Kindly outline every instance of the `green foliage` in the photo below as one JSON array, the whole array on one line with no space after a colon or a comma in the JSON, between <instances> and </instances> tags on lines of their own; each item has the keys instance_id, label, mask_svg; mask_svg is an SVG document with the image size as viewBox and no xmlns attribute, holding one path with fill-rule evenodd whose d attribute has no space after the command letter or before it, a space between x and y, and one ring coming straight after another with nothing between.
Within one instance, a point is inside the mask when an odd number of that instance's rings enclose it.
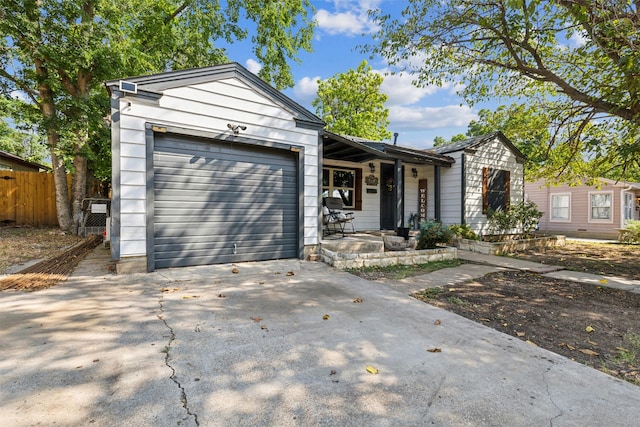
<instances>
[{"instance_id":1,"label":"green foliage","mask_svg":"<svg viewBox=\"0 0 640 427\"><path fill-rule=\"evenodd\" d=\"M529 200L527 200L511 206L509 214L513 219L514 226L517 231L525 236L529 236L533 234L538 225L539 219L543 216L543 212L539 211L536 204Z\"/></svg>"},{"instance_id":2,"label":"green foliage","mask_svg":"<svg viewBox=\"0 0 640 427\"><path fill-rule=\"evenodd\" d=\"M430 220L426 221L423 221L420 226L420 231L417 244L415 249L432 249L437 247L437 244L445 244L449 242L453 236L453 234L450 229L444 226L439 222Z\"/></svg>"},{"instance_id":3,"label":"green foliage","mask_svg":"<svg viewBox=\"0 0 640 427\"><path fill-rule=\"evenodd\" d=\"M625 227L626 231L621 240L625 243L636 244L640 244L640 221L636 220L627 220Z\"/></svg>"},{"instance_id":4,"label":"green foliage","mask_svg":"<svg viewBox=\"0 0 640 427\"><path fill-rule=\"evenodd\" d=\"M380 28L376 44L366 48L369 52L382 55L394 70L412 72L420 85L441 85L447 82L461 83L460 94L471 104L489 100L520 98L525 104L523 112L507 122L510 127L520 128L519 120L535 110L535 121L541 120L539 130L526 137L531 146L536 164L545 162L536 172L537 176L571 180L600 175L622 178L638 175L640 168L640 104L637 100L640 92L640 45L638 37L640 26L636 2L563 2L498 0L490 2L475 0L411 0L400 16L390 16L377 11L372 14Z\"/></svg>"},{"instance_id":5,"label":"green foliage","mask_svg":"<svg viewBox=\"0 0 640 427\"><path fill-rule=\"evenodd\" d=\"M456 224L449 226L449 230L458 238L461 238L471 240L479 240L479 236L474 232L468 224Z\"/></svg>"},{"instance_id":6,"label":"green foliage","mask_svg":"<svg viewBox=\"0 0 640 427\"><path fill-rule=\"evenodd\" d=\"M38 163L42 163L46 156L46 148L44 142L44 138L37 132L35 124L30 121L23 113L22 108L23 104L20 100L0 98L0 150L5 151L18 156L24 159ZM12 126L3 116L11 120ZM17 126L14 124L18 122Z\"/></svg>"},{"instance_id":7,"label":"green foliage","mask_svg":"<svg viewBox=\"0 0 640 427\"><path fill-rule=\"evenodd\" d=\"M490 234L501 235L510 234L515 232L526 236L530 236L536 228L538 224L538 220L542 217L543 213L537 209L537 205L531 201L527 201L518 203L511 206L507 212L503 210L487 210L487 217L489 226Z\"/></svg>"},{"instance_id":8,"label":"green foliage","mask_svg":"<svg viewBox=\"0 0 640 427\"><path fill-rule=\"evenodd\" d=\"M384 77L372 71L372 68L363 60L356 70L351 69L345 73L338 74L325 81L320 81L318 87L318 96L311 104L316 108L316 112L327 124L327 129L333 132L379 141L391 138L391 132L387 129L389 110L383 106L388 96L379 91Z\"/></svg>"}]
</instances>

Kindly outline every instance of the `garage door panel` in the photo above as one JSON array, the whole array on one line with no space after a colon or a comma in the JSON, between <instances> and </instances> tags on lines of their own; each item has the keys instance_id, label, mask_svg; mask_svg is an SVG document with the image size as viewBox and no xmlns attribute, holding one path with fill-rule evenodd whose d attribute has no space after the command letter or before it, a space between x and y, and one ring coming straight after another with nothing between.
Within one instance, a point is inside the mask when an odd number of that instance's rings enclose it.
<instances>
[{"instance_id":1,"label":"garage door panel","mask_svg":"<svg viewBox=\"0 0 640 427\"><path fill-rule=\"evenodd\" d=\"M298 257L299 250L297 160L293 152L203 139L178 137L171 135L158 135L155 140L154 157L154 253L156 268Z\"/></svg>"}]
</instances>

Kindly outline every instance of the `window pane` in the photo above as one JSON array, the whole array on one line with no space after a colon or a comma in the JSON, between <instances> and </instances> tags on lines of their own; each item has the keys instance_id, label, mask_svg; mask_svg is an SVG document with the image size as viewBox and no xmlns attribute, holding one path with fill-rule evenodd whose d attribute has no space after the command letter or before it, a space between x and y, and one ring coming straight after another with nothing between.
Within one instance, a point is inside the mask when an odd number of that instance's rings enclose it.
<instances>
[{"instance_id":1,"label":"window pane","mask_svg":"<svg viewBox=\"0 0 640 427\"><path fill-rule=\"evenodd\" d=\"M609 207L610 205L610 194L593 194L592 197L592 206L595 207Z\"/></svg>"},{"instance_id":2,"label":"window pane","mask_svg":"<svg viewBox=\"0 0 640 427\"><path fill-rule=\"evenodd\" d=\"M354 188L355 175L354 171L340 170L333 170L333 186L338 187Z\"/></svg>"},{"instance_id":3,"label":"window pane","mask_svg":"<svg viewBox=\"0 0 640 427\"><path fill-rule=\"evenodd\" d=\"M322 185L324 187L328 187L330 182L330 177L329 179L330 173L329 169L327 169L323 168L323 172Z\"/></svg>"},{"instance_id":4,"label":"window pane","mask_svg":"<svg viewBox=\"0 0 640 427\"><path fill-rule=\"evenodd\" d=\"M569 207L569 196L567 195L552 195L552 206L555 207Z\"/></svg>"},{"instance_id":5,"label":"window pane","mask_svg":"<svg viewBox=\"0 0 640 427\"><path fill-rule=\"evenodd\" d=\"M595 219L610 219L609 212L610 214L610 208L606 207L593 207L592 210L592 218Z\"/></svg>"},{"instance_id":6,"label":"window pane","mask_svg":"<svg viewBox=\"0 0 640 427\"><path fill-rule=\"evenodd\" d=\"M507 178L507 172L503 170L491 169L489 171L487 187L487 200L489 209L496 211L500 210L505 211L507 206L506 192Z\"/></svg>"}]
</instances>

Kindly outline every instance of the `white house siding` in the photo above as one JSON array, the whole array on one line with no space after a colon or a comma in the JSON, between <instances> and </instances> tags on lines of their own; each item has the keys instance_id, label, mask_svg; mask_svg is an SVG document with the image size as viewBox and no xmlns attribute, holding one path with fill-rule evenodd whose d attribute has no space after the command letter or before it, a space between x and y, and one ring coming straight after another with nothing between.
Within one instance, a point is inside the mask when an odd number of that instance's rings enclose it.
<instances>
[{"instance_id":1,"label":"white house siding","mask_svg":"<svg viewBox=\"0 0 640 427\"><path fill-rule=\"evenodd\" d=\"M460 224L462 221L462 197L463 181L464 177L462 171L462 151L456 152L446 154L451 157L456 161L451 168L441 167L441 175L440 186L441 190L440 197L440 220L444 225Z\"/></svg>"},{"instance_id":2,"label":"white house siding","mask_svg":"<svg viewBox=\"0 0 640 427\"><path fill-rule=\"evenodd\" d=\"M539 222L539 232L555 234L562 234L573 237L612 238L617 238L618 232L614 229L621 228L622 202L622 185L603 184L599 189L594 186L570 186L565 184L554 186L546 186L545 181L540 180L533 182L526 182L525 187L526 198L535 203L543 214ZM612 222L599 222L589 221L589 192L606 192L611 191L613 195L612 206ZM570 194L570 221L550 221L550 200L552 194Z\"/></svg>"},{"instance_id":3,"label":"white house siding","mask_svg":"<svg viewBox=\"0 0 640 427\"><path fill-rule=\"evenodd\" d=\"M462 150L447 154L455 159L456 161L450 169L442 168L441 179L442 194L440 211L442 223L446 225L463 223L463 217L462 207L463 201L461 196L464 191L464 222L470 226L476 233L487 233L487 217L482 212L482 171L485 167L510 171L510 200L511 204L517 203L523 200L524 170L524 165L518 162L514 153L497 138L495 140L479 145L473 150ZM464 166L465 174L461 173Z\"/></svg>"},{"instance_id":4,"label":"white house siding","mask_svg":"<svg viewBox=\"0 0 640 427\"><path fill-rule=\"evenodd\" d=\"M474 152L466 151L464 162L466 171L465 176L465 222L475 231L483 234L488 232L488 224L486 215L482 213L482 193L483 167L510 171L510 204L515 204L523 201L524 183L524 164L518 163L515 154L497 138L495 140L479 145Z\"/></svg>"},{"instance_id":5,"label":"white house siding","mask_svg":"<svg viewBox=\"0 0 640 427\"><path fill-rule=\"evenodd\" d=\"M323 166L328 167L342 167L355 169L358 168L362 169L363 182L362 189L362 210L358 211L354 211L354 226L357 231L374 230L380 230L380 193L382 190L380 177L381 169L381 161L375 160L358 163L325 159ZM434 201L434 166L405 164L404 183L405 181L405 194L404 215L405 223L408 222L410 214L418 211L418 183L419 179L428 179L427 201L428 209L427 213L429 218L433 218L435 214ZM369 165L370 162L374 164L375 168L373 175L378 178L378 186L369 186L363 181L366 177L372 174ZM414 178L410 170L415 167L418 171L418 177ZM378 193L367 193L367 188L372 189L376 189ZM389 162L384 162L388 164L394 164Z\"/></svg>"},{"instance_id":6,"label":"white house siding","mask_svg":"<svg viewBox=\"0 0 640 427\"><path fill-rule=\"evenodd\" d=\"M296 127L293 115L237 78L230 78L207 83L165 90L158 103L127 95L119 101L120 121L120 158L113 161L119 161L120 177L120 258L146 255L146 160L145 127L147 123L207 132L212 134L231 135L227 123L241 124L247 127L241 136L260 144L264 141L301 147L304 155L304 206L299 208L304 209L304 246L318 245L318 131Z\"/></svg>"}]
</instances>

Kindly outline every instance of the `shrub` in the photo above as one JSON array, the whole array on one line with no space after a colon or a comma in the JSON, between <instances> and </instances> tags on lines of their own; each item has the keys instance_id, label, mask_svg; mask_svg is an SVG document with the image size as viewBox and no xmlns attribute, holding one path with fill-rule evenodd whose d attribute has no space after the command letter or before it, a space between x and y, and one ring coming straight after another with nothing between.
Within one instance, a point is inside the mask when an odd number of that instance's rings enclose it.
<instances>
[{"instance_id":1,"label":"shrub","mask_svg":"<svg viewBox=\"0 0 640 427\"><path fill-rule=\"evenodd\" d=\"M429 220L421 222L419 237L416 248L419 249L432 249L436 247L438 243L447 243L452 239L453 234L449 228L445 227L439 222Z\"/></svg>"},{"instance_id":2,"label":"shrub","mask_svg":"<svg viewBox=\"0 0 640 427\"><path fill-rule=\"evenodd\" d=\"M479 236L472 230L468 224L455 224L450 226L449 225L449 229L456 237L471 240L479 240Z\"/></svg>"},{"instance_id":3,"label":"shrub","mask_svg":"<svg viewBox=\"0 0 640 427\"><path fill-rule=\"evenodd\" d=\"M512 216L508 213L503 210L494 210L490 209L487 211L487 215L489 230L489 234L494 234L499 235L510 234L514 226L514 220Z\"/></svg>"},{"instance_id":4,"label":"shrub","mask_svg":"<svg viewBox=\"0 0 640 427\"><path fill-rule=\"evenodd\" d=\"M513 225L516 229L519 232L526 236L528 236L532 234L538 226L539 219L543 216L543 212L539 211L536 204L529 200L528 201L519 203L513 206L512 207L509 213L513 220Z\"/></svg>"},{"instance_id":5,"label":"shrub","mask_svg":"<svg viewBox=\"0 0 640 427\"><path fill-rule=\"evenodd\" d=\"M623 243L640 244L640 221L636 220L628 220L625 225L625 229L628 230L624 235L622 239Z\"/></svg>"}]
</instances>

